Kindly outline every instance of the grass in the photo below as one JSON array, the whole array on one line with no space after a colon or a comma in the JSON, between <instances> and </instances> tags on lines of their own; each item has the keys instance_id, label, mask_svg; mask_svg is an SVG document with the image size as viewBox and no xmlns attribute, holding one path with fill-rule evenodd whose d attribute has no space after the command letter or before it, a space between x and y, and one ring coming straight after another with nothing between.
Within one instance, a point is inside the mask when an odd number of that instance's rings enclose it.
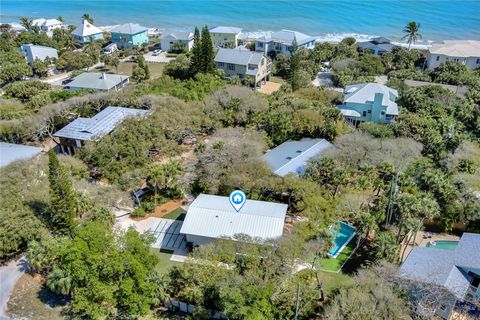
<instances>
[{"instance_id":1,"label":"grass","mask_svg":"<svg viewBox=\"0 0 480 320\"><path fill-rule=\"evenodd\" d=\"M168 219L183 221L184 220L186 215L186 211L185 210L181 208L178 208L174 210L163 216L163 218Z\"/></svg>"},{"instance_id":2,"label":"grass","mask_svg":"<svg viewBox=\"0 0 480 320\"><path fill-rule=\"evenodd\" d=\"M336 258L329 257L319 260L318 264L318 268L325 271L330 272L339 272L344 264L349 258L355 248L356 241L356 237L354 237Z\"/></svg>"},{"instance_id":3,"label":"grass","mask_svg":"<svg viewBox=\"0 0 480 320\"><path fill-rule=\"evenodd\" d=\"M105 68L107 71L119 74L131 76L132 74L133 67L136 63L128 62L120 62L118 67L117 69L110 67ZM151 79L159 78L162 75L165 64L163 63L147 63L148 66L150 71Z\"/></svg>"},{"instance_id":4,"label":"grass","mask_svg":"<svg viewBox=\"0 0 480 320\"><path fill-rule=\"evenodd\" d=\"M328 272L324 272L320 271L319 274L320 280L322 283L324 287L325 293L327 297L332 295L334 291L342 287L345 287L349 285L353 282L352 278L345 274L341 272L337 273Z\"/></svg>"},{"instance_id":5,"label":"grass","mask_svg":"<svg viewBox=\"0 0 480 320\"><path fill-rule=\"evenodd\" d=\"M174 266L180 264L179 262L171 261L170 259L172 255L173 251L168 250L164 250L152 248L150 250L159 258L159 262L155 268L155 270L161 274L167 274L170 269Z\"/></svg>"},{"instance_id":6,"label":"grass","mask_svg":"<svg viewBox=\"0 0 480 320\"><path fill-rule=\"evenodd\" d=\"M284 84L285 82L285 80L279 77L275 76L271 76L269 81L276 83Z\"/></svg>"}]
</instances>

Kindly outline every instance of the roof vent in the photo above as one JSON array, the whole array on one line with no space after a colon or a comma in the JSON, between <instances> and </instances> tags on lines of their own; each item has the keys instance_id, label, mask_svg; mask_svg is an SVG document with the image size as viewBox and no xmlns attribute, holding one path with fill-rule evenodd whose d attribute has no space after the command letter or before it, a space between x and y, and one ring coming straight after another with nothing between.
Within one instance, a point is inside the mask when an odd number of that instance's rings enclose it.
<instances>
[{"instance_id":1,"label":"roof vent","mask_svg":"<svg viewBox=\"0 0 480 320\"><path fill-rule=\"evenodd\" d=\"M303 152L302 150L297 150L296 153L300 153L299 154Z\"/></svg>"},{"instance_id":2,"label":"roof vent","mask_svg":"<svg viewBox=\"0 0 480 320\"><path fill-rule=\"evenodd\" d=\"M292 157L286 157L287 160L292 160Z\"/></svg>"}]
</instances>

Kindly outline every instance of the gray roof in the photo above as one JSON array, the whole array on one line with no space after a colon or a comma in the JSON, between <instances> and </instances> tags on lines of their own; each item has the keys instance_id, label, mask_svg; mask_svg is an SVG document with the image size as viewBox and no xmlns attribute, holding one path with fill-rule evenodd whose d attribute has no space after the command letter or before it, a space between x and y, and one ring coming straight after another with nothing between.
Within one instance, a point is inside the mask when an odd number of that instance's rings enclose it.
<instances>
[{"instance_id":1,"label":"gray roof","mask_svg":"<svg viewBox=\"0 0 480 320\"><path fill-rule=\"evenodd\" d=\"M112 33L116 33L133 35L136 34L143 32L147 32L148 29L138 24L132 23L127 23L117 26L109 31Z\"/></svg>"},{"instance_id":2,"label":"gray roof","mask_svg":"<svg viewBox=\"0 0 480 320\"><path fill-rule=\"evenodd\" d=\"M130 117L144 117L151 113L146 110L135 109L109 106L91 118L78 118L73 121L58 131L53 135L56 137L60 137L80 140L85 141L91 140L95 141L110 133L117 126L126 119Z\"/></svg>"},{"instance_id":3,"label":"gray roof","mask_svg":"<svg viewBox=\"0 0 480 320\"><path fill-rule=\"evenodd\" d=\"M276 175L284 176L290 173L303 174L304 170L307 165L308 160L314 157L333 146L331 143L324 139L318 139L304 138L298 141L287 141L266 153L263 158L270 166Z\"/></svg>"},{"instance_id":4,"label":"gray roof","mask_svg":"<svg viewBox=\"0 0 480 320\"><path fill-rule=\"evenodd\" d=\"M210 30L210 33L216 33L233 34L237 34L242 32L242 28L225 26L218 26Z\"/></svg>"},{"instance_id":5,"label":"gray roof","mask_svg":"<svg viewBox=\"0 0 480 320\"><path fill-rule=\"evenodd\" d=\"M162 39L167 39L182 40L189 41L193 39L194 38L194 34L191 32L173 32L171 33L170 33L161 38Z\"/></svg>"},{"instance_id":6,"label":"gray roof","mask_svg":"<svg viewBox=\"0 0 480 320\"><path fill-rule=\"evenodd\" d=\"M375 50L379 51L390 52L394 47L394 45L390 43L377 43L372 41L368 41L366 42L359 42L358 45L359 46L364 49L369 49L375 51Z\"/></svg>"},{"instance_id":7,"label":"gray roof","mask_svg":"<svg viewBox=\"0 0 480 320\"><path fill-rule=\"evenodd\" d=\"M37 45L25 44L20 47L20 48L22 52L26 57L26 58L29 63L33 63L36 59L45 60L47 57L52 58L58 58L58 54L56 49L50 47Z\"/></svg>"},{"instance_id":8,"label":"gray roof","mask_svg":"<svg viewBox=\"0 0 480 320\"><path fill-rule=\"evenodd\" d=\"M386 114L393 115L398 115L398 107L395 101L398 96L398 91L381 84L373 83L365 83L361 84L357 84L346 86L344 92L344 103L358 103L360 104L373 103L375 96L375 94L379 93L383 94L382 105L387 107Z\"/></svg>"},{"instance_id":9,"label":"gray roof","mask_svg":"<svg viewBox=\"0 0 480 320\"><path fill-rule=\"evenodd\" d=\"M182 226L180 233L213 238L221 238L226 237L231 238L238 234L246 234L253 238L266 240L281 237L283 233L284 221L288 205L270 202L251 200L246 200L245 204L238 213L230 204L229 197L202 194L201 193L190 206Z\"/></svg>"},{"instance_id":10,"label":"gray roof","mask_svg":"<svg viewBox=\"0 0 480 320\"><path fill-rule=\"evenodd\" d=\"M115 74L97 73L92 73L86 72L81 74L74 78L72 82L68 83L67 87L72 88L78 88L100 90L109 90L113 88L128 78L128 76Z\"/></svg>"},{"instance_id":11,"label":"gray roof","mask_svg":"<svg viewBox=\"0 0 480 320\"><path fill-rule=\"evenodd\" d=\"M215 57L215 62L219 62L228 63L239 65L245 65L251 64L258 65L261 61L264 56L262 53L252 51L243 49L233 49L219 48L219 49Z\"/></svg>"},{"instance_id":12,"label":"gray roof","mask_svg":"<svg viewBox=\"0 0 480 320\"><path fill-rule=\"evenodd\" d=\"M34 147L23 145L0 142L0 168L2 168L17 160L26 160L31 158L41 153L43 149L38 147Z\"/></svg>"},{"instance_id":13,"label":"gray roof","mask_svg":"<svg viewBox=\"0 0 480 320\"><path fill-rule=\"evenodd\" d=\"M103 33L103 31L89 22L88 20L83 20L72 32L73 35L75 35L83 37L90 36Z\"/></svg>"},{"instance_id":14,"label":"gray roof","mask_svg":"<svg viewBox=\"0 0 480 320\"><path fill-rule=\"evenodd\" d=\"M281 43L285 45L292 45L294 38L298 45L302 45L312 41L316 41L316 38L305 34L300 32L289 30L283 29L283 30L271 33L271 35L258 38L257 40L263 42L268 42L272 41L277 43Z\"/></svg>"},{"instance_id":15,"label":"gray roof","mask_svg":"<svg viewBox=\"0 0 480 320\"><path fill-rule=\"evenodd\" d=\"M454 294L457 298L462 299L465 295L470 285L471 278L465 270L480 269L480 234L464 233L457 246L454 250L448 250L424 247L415 247L400 268L400 275L405 278L418 281L430 283L444 287Z\"/></svg>"}]
</instances>

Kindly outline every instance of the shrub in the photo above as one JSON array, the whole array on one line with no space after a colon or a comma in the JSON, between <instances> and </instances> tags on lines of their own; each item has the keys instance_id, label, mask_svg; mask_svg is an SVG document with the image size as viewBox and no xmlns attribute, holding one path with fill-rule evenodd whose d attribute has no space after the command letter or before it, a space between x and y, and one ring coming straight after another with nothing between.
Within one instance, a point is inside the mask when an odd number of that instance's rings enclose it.
<instances>
[{"instance_id":1,"label":"shrub","mask_svg":"<svg viewBox=\"0 0 480 320\"><path fill-rule=\"evenodd\" d=\"M133 210L130 214L130 216L135 217L144 217L146 214L144 208L140 206Z\"/></svg>"},{"instance_id":2,"label":"shrub","mask_svg":"<svg viewBox=\"0 0 480 320\"><path fill-rule=\"evenodd\" d=\"M377 138L394 138L394 134L393 130L389 125L372 123L370 122L364 122L360 124L359 129Z\"/></svg>"},{"instance_id":3,"label":"shrub","mask_svg":"<svg viewBox=\"0 0 480 320\"><path fill-rule=\"evenodd\" d=\"M30 80L28 81L23 81L15 82L7 85L3 88L6 97L13 98L20 100L22 103L26 103L30 101L33 97L50 89L50 84L42 82L38 80Z\"/></svg>"}]
</instances>

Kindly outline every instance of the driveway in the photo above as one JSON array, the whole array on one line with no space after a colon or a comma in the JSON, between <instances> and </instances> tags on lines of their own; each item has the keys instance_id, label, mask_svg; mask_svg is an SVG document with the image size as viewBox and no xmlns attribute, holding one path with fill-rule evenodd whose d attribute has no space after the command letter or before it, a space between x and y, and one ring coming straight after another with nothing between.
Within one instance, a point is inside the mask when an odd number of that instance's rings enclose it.
<instances>
[{"instance_id":1,"label":"driveway","mask_svg":"<svg viewBox=\"0 0 480 320\"><path fill-rule=\"evenodd\" d=\"M316 87L319 87L324 86L328 88L334 88L334 84L332 80L333 75L329 72L320 72L316 75L318 76L312 81L312 85Z\"/></svg>"},{"instance_id":2,"label":"driveway","mask_svg":"<svg viewBox=\"0 0 480 320\"><path fill-rule=\"evenodd\" d=\"M29 269L27 260L23 256L18 259L10 261L7 265L0 267L0 320L9 319L6 313L6 308L11 292L19 278Z\"/></svg>"},{"instance_id":3,"label":"driveway","mask_svg":"<svg viewBox=\"0 0 480 320\"><path fill-rule=\"evenodd\" d=\"M148 63L167 63L176 58L172 58L166 57L166 53L162 52L162 53L156 56L153 55L153 52L148 52L148 53L144 55L145 61Z\"/></svg>"}]
</instances>

